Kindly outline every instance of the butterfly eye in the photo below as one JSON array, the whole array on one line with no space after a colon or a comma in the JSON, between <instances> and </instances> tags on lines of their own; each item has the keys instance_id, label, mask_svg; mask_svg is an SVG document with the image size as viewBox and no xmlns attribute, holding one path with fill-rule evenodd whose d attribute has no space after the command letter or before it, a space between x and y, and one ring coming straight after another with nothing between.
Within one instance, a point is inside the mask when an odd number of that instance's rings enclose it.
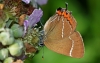
<instances>
[{"instance_id":1,"label":"butterfly eye","mask_svg":"<svg viewBox=\"0 0 100 63\"><path fill-rule=\"evenodd\" d=\"M61 11L63 9L60 7L56 9L58 10L56 11Z\"/></svg>"}]
</instances>

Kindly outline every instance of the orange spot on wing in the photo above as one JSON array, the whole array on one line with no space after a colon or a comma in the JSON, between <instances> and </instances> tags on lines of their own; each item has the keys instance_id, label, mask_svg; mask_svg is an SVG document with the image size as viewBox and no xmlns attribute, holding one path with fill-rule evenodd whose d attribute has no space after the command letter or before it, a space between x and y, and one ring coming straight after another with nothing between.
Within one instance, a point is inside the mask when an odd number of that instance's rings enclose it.
<instances>
[{"instance_id":1,"label":"orange spot on wing","mask_svg":"<svg viewBox=\"0 0 100 63\"><path fill-rule=\"evenodd\" d=\"M68 18L67 19L71 25L73 25L73 22L71 21L73 21L69 12L68 14L66 11L60 12L62 11L57 11L56 13L61 16L64 16L64 18ZM72 26L72 27L73 27L74 26Z\"/></svg>"},{"instance_id":2,"label":"orange spot on wing","mask_svg":"<svg viewBox=\"0 0 100 63\"><path fill-rule=\"evenodd\" d=\"M66 19L67 17L67 19L71 25L73 25L72 19L70 14L68 13L65 12L67 11L63 11L62 13L62 17L63 15ZM72 27L73 27L74 26L72 26Z\"/></svg>"},{"instance_id":3,"label":"orange spot on wing","mask_svg":"<svg viewBox=\"0 0 100 63\"><path fill-rule=\"evenodd\" d=\"M64 16L66 18L70 17L69 16L66 12L65 10L63 13L62 11L62 16Z\"/></svg>"}]
</instances>

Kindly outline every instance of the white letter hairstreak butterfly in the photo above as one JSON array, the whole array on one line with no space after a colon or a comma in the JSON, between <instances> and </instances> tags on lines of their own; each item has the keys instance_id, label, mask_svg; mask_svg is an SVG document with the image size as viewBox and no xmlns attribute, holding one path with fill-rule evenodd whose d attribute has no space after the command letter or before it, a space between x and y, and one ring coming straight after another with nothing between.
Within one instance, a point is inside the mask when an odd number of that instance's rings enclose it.
<instances>
[{"instance_id":1,"label":"white letter hairstreak butterfly","mask_svg":"<svg viewBox=\"0 0 100 63\"><path fill-rule=\"evenodd\" d=\"M75 58L79 58L83 57L84 53L84 45L83 40L79 32L75 30L76 28L76 21L74 17L72 16L71 12L64 8L58 8L56 12L56 14L55 14L51 17L49 19L44 26L45 39L44 40L44 45L51 50L52 50L56 52L64 55L73 57ZM66 6L67 8L67 4L66 2Z\"/></svg>"}]
</instances>

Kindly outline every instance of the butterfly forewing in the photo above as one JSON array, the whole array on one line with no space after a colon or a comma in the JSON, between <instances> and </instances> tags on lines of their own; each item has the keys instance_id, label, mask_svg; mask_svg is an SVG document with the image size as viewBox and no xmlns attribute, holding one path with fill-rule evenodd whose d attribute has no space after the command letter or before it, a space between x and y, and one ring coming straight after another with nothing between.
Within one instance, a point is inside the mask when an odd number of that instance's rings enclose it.
<instances>
[{"instance_id":1,"label":"butterfly forewing","mask_svg":"<svg viewBox=\"0 0 100 63\"><path fill-rule=\"evenodd\" d=\"M55 20L53 21L51 17L46 23L44 27L44 29L47 40L49 39L54 40L61 40L61 38L63 38L67 37L72 33L73 33L72 27L71 26L69 22L70 21L66 21L68 20L62 16L57 16ZM75 22L75 24L76 24L76 23Z\"/></svg>"},{"instance_id":2,"label":"butterfly forewing","mask_svg":"<svg viewBox=\"0 0 100 63\"><path fill-rule=\"evenodd\" d=\"M55 19L56 20L58 15L53 15L55 16L50 17L46 23L45 23L44 27L44 31L46 36L49 35L49 34L54 28L58 22L56 21L55 23Z\"/></svg>"}]
</instances>

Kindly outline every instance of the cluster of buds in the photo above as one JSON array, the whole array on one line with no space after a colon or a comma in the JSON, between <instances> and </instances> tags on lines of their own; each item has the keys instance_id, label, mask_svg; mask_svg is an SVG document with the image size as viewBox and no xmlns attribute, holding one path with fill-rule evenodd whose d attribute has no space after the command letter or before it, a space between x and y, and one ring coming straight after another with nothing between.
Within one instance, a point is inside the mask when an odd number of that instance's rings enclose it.
<instances>
[{"instance_id":1,"label":"cluster of buds","mask_svg":"<svg viewBox=\"0 0 100 63\"><path fill-rule=\"evenodd\" d=\"M39 8L38 10L38 5L42 5L47 3L47 0L0 0L0 63L23 63L23 60L25 60L25 58L30 56L34 56L34 55L38 49L39 44L37 44L41 42L41 39L43 35L43 30L42 32L40 25L38 28L36 22L37 24L40 20L43 14L43 11Z\"/></svg>"}]
</instances>

